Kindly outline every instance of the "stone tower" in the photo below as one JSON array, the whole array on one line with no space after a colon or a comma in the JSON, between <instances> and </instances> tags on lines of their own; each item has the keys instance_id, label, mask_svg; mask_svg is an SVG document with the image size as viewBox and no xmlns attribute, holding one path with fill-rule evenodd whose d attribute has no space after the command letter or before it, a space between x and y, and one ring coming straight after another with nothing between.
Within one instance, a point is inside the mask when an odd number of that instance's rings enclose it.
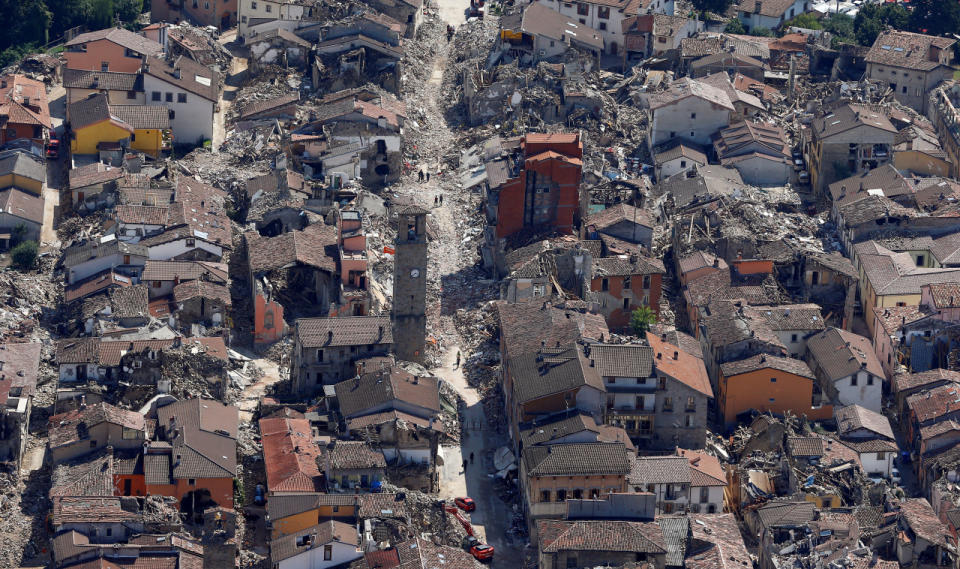
<instances>
[{"instance_id":1,"label":"stone tower","mask_svg":"<svg viewBox=\"0 0 960 569\"><path fill-rule=\"evenodd\" d=\"M395 242L395 261L393 303L393 336L395 353L398 359L422 363L426 337L426 283L427 253L426 216L428 211L418 206L402 205L394 208L393 212L397 217L397 236Z\"/></svg>"}]
</instances>

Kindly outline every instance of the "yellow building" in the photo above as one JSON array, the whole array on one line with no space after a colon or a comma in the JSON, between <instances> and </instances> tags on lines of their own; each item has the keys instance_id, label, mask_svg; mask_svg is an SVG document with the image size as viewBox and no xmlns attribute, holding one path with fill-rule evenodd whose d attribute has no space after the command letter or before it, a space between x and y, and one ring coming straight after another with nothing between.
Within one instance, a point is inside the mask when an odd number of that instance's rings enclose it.
<instances>
[{"instance_id":1,"label":"yellow building","mask_svg":"<svg viewBox=\"0 0 960 569\"><path fill-rule=\"evenodd\" d=\"M72 134L71 143L71 152L75 154L98 154L102 143L116 143L123 147L134 149L158 158L170 139L169 110L162 106L134 105L110 105L105 95L98 94L71 104L69 111Z\"/></svg>"},{"instance_id":2,"label":"yellow building","mask_svg":"<svg viewBox=\"0 0 960 569\"><path fill-rule=\"evenodd\" d=\"M8 188L15 187L28 193L40 196L42 192L42 187L45 180L45 166L41 160L28 152L14 151L0 153L0 190Z\"/></svg>"}]
</instances>

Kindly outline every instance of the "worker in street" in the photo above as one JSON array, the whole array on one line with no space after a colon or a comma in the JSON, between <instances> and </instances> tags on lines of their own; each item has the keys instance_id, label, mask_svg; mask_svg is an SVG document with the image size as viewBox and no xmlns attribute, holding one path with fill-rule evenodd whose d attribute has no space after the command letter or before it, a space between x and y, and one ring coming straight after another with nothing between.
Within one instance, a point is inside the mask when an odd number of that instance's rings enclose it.
<instances>
[{"instance_id":1,"label":"worker in street","mask_svg":"<svg viewBox=\"0 0 960 569\"><path fill-rule=\"evenodd\" d=\"M474 461L474 454L472 451L470 454L470 463L472 464Z\"/></svg>"},{"instance_id":2,"label":"worker in street","mask_svg":"<svg viewBox=\"0 0 960 569\"><path fill-rule=\"evenodd\" d=\"M465 459L463 462L463 472L465 473L467 469L468 463L469 462Z\"/></svg>"},{"instance_id":3,"label":"worker in street","mask_svg":"<svg viewBox=\"0 0 960 569\"><path fill-rule=\"evenodd\" d=\"M460 366L461 358L461 353L459 349L456 356L455 370L456 368L457 370ZM442 201L442 196L441 199Z\"/></svg>"},{"instance_id":4,"label":"worker in street","mask_svg":"<svg viewBox=\"0 0 960 569\"><path fill-rule=\"evenodd\" d=\"M424 176L424 172L422 169L418 171L418 177L420 183L421 181L421 184L424 180L425 174Z\"/></svg>"}]
</instances>

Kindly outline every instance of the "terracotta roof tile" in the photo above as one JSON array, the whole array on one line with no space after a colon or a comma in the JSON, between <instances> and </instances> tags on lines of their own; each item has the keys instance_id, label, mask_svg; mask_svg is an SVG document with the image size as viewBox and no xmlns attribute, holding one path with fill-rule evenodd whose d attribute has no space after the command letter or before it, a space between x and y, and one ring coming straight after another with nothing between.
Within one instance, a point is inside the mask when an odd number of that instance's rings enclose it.
<instances>
[{"instance_id":1,"label":"terracotta roof tile","mask_svg":"<svg viewBox=\"0 0 960 569\"><path fill-rule=\"evenodd\" d=\"M882 367L870 340L862 336L837 328L830 328L807 339L807 349L819 367L826 375L829 380L835 381L864 369L875 376L881 378L885 377Z\"/></svg>"},{"instance_id":2,"label":"terracotta roof tile","mask_svg":"<svg viewBox=\"0 0 960 569\"><path fill-rule=\"evenodd\" d=\"M529 476L563 476L586 475L620 475L625 476L630 473L630 463L627 449L623 443L601 443L582 443L560 444L545 446L534 446L523 449L522 458Z\"/></svg>"},{"instance_id":3,"label":"terracotta roof tile","mask_svg":"<svg viewBox=\"0 0 960 569\"><path fill-rule=\"evenodd\" d=\"M316 460L321 454L321 450L314 441L309 421L301 417L266 417L259 421L267 479L267 488L269 492L314 492L323 490L323 479Z\"/></svg>"},{"instance_id":4,"label":"terracotta roof tile","mask_svg":"<svg viewBox=\"0 0 960 569\"><path fill-rule=\"evenodd\" d=\"M331 448L326 450L324 459L331 470L385 468L386 462L383 453L374 449L364 441L336 441Z\"/></svg>"},{"instance_id":5,"label":"terracotta roof tile","mask_svg":"<svg viewBox=\"0 0 960 569\"><path fill-rule=\"evenodd\" d=\"M708 375L702 358L689 353L678 346L664 341L662 336L647 332L647 340L654 354L654 364L655 368L687 386L707 396L712 398L713 394Z\"/></svg>"},{"instance_id":6,"label":"terracotta roof tile","mask_svg":"<svg viewBox=\"0 0 960 569\"><path fill-rule=\"evenodd\" d=\"M409 405L421 408L432 415L439 414L440 409L439 386L439 379L428 376L419 378L397 366L393 366L362 374L358 378L345 380L334 386L341 413L346 418L350 418L372 409L388 409L401 407L409 411Z\"/></svg>"}]
</instances>

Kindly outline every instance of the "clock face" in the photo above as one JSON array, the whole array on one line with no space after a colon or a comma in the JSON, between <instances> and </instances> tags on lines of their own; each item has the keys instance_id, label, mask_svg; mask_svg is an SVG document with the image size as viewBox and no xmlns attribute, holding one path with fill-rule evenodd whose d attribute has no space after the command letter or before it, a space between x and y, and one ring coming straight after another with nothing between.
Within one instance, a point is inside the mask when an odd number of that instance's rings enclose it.
<instances>
[{"instance_id":1,"label":"clock face","mask_svg":"<svg viewBox=\"0 0 960 569\"><path fill-rule=\"evenodd\" d=\"M417 278L419 277L420 273L419 269L412 269L410 272L410 276L413 278Z\"/></svg>"}]
</instances>

